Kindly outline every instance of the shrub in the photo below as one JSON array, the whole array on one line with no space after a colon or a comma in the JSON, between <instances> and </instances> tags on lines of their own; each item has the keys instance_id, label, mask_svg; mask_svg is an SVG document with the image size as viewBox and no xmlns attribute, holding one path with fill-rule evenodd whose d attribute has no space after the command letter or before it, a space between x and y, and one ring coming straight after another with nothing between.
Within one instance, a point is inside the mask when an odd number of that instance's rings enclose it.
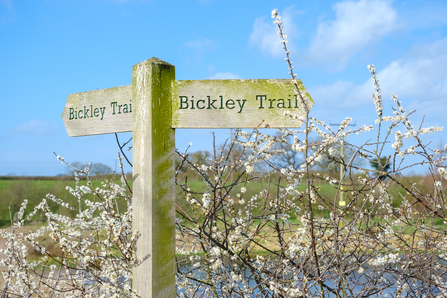
<instances>
[{"instance_id":1,"label":"shrub","mask_svg":"<svg viewBox=\"0 0 447 298\"><path fill-rule=\"evenodd\" d=\"M280 134L271 137L257 128L250 132L237 130L235 140L222 150L215 149L211 158L208 154L199 162L191 160L186 152L178 153L176 184L181 193L176 203L177 255L177 294L181 297L329 297L364 297L389 295L395 297L442 297L446 295L446 257L447 241L445 192L447 173L443 165L445 150L429 149L423 140L424 134L441 131L440 127L414 128L408 114L395 94L391 117L386 115L374 66L368 66L375 88L373 98L377 119L374 125L348 129L351 118L346 118L336 130L309 115L309 110L300 92L289 56L280 16L276 10L271 13L278 27L296 94L307 112L304 118L288 112L284 117L291 117L304 127L299 130L281 129ZM22 206L12 232L2 231L2 236L8 240L2 264L8 268L3 274L9 291L23 295L88 296L106 295L135 296L131 289L131 269L141 261L134 258L134 246L138 236L131 233L132 210L131 205L131 192L123 173L121 185L116 184L113 179L95 188L91 182L68 190L78 201L78 206L68 205L49 194L30 214L25 215L26 201ZM283 146L277 144L288 143L294 151L304 153L304 164L280 168L271 158L285 154ZM30 234L17 234L21 226L39 210L47 217L47 225ZM340 179L312 168L325 158L337 165L342 165L343 171ZM49 253L34 240L46 233L58 242L61 250L60 257ZM419 181L404 176L403 172L413 165L424 165L430 174ZM47 199L75 210L76 216L62 216L49 211ZM351 134L375 134L373 143L356 144L348 142ZM34 262L26 259L28 242L45 256ZM356 156L380 165L374 169L365 168L354 162ZM391 144L392 154L383 160L385 148L392 137L396 140ZM349 159L339 153L342 147L354 152ZM192 171L200 183L188 181L186 174ZM117 200L126 200L127 210L119 210ZM408 165L408 156L417 156L419 161ZM348 204L339 204L339 197L343 193ZM231 163L231 152L235 147L238 152ZM312 133L318 135L318 141L311 142ZM88 169L83 172L88 178Z\"/></svg>"}]
</instances>

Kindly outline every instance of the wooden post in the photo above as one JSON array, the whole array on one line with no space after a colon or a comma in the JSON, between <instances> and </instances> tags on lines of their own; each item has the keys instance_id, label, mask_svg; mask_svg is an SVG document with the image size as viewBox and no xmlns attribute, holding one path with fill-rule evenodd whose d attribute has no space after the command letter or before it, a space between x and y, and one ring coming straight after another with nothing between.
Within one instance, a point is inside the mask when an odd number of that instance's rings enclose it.
<instances>
[{"instance_id":1,"label":"wooden post","mask_svg":"<svg viewBox=\"0 0 447 298\"><path fill-rule=\"evenodd\" d=\"M172 125L172 96L171 83L175 78L175 67L155 57L133 66L132 99L134 105L132 130L133 138L133 229L141 234L137 244L136 258L140 263L133 271L133 288L142 297L148 298L163 297L175 297L176 293L175 278L175 175L174 157L175 143L175 134Z\"/></svg>"},{"instance_id":2,"label":"wooden post","mask_svg":"<svg viewBox=\"0 0 447 298\"><path fill-rule=\"evenodd\" d=\"M175 272L175 166L174 162L175 142L175 128L209 128L300 127L303 122L294 118L305 115L305 111L297 97L295 85L288 80L195 80L175 81L175 67L155 57L133 66L132 85L78 93L69 95L62 116L69 136L81 136L133 131L133 230L139 232L140 236L136 245L136 257L139 262L133 273L133 289L143 298L168 297L176 297ZM300 91L304 96L309 110L313 105L313 101L301 81L297 79ZM284 116L285 111L293 112L294 117Z\"/></svg>"}]
</instances>

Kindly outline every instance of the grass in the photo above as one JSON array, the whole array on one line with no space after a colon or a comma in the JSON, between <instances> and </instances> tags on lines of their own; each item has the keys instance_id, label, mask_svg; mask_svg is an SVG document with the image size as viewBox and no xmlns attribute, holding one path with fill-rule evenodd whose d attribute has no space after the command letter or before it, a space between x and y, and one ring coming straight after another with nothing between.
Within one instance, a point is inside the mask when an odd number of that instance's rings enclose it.
<instances>
[{"instance_id":1,"label":"grass","mask_svg":"<svg viewBox=\"0 0 447 298\"><path fill-rule=\"evenodd\" d=\"M50 193L73 206L78 206L77 199L66 190L67 186L75 187L75 181L64 179L3 179L0 176L0 227L5 227L9 226L11 221L10 214L14 217L18 211L24 199L29 201L26 213L30 212L34 206L40 203L47 193ZM246 192L242 195L246 202L254 195L261 192L261 185L265 190L267 187L267 180L263 179L261 184L257 182L243 183L236 185L230 192L230 196L235 199L235 207L240 208L236 195L240 192L241 187L246 187ZM193 177L189 179L187 185L192 191L197 193L194 197L201 202L202 193L208 190L206 183L199 177ZM412 176L408 178L407 184L416 183L418 188L428 193L430 189L428 177ZM336 188L324 182L316 186L320 187L319 193L324 197L329 198L333 198L336 192ZM392 194L393 200L392 205L397 205L401 200L400 194L406 193L403 188L393 184L388 191ZM176 192L177 196L176 200L178 205L184 209L187 213L191 214L192 212L179 187L177 187ZM277 185L280 178L273 176L270 188L270 197L276 196L278 190L287 185L281 182ZM66 209L50 201L49 205L53 212L67 215L71 212L73 217L76 213ZM30 224L35 227L41 224L45 219L42 214L36 216ZM295 213L290 213L290 222L295 225L302 225ZM320 211L315 207L315 216L325 217L329 217L329 210ZM54 242L49 237L41 239L49 249L54 248ZM434 221L434 228L441 228L444 224L444 220L436 218ZM100 186L100 183L107 177L94 177L92 182L96 186ZM304 191L307 185L303 181L297 190ZM120 211L125 210L125 202L119 202ZM405 234L411 234L415 230L408 226ZM86 180L80 182L81 185L86 185ZM94 198L86 196L93 201ZM130 176L128 180L131 184ZM198 216L204 216L199 213Z\"/></svg>"},{"instance_id":2,"label":"grass","mask_svg":"<svg viewBox=\"0 0 447 298\"><path fill-rule=\"evenodd\" d=\"M0 227L10 225L12 215L14 219L24 200L28 199L28 204L25 212L28 213L44 199L48 193L65 202L72 206L78 206L78 200L65 189L68 186L75 188L75 183L74 179L68 180L62 180L58 179L50 180L47 179L43 180L25 179L17 180L9 180L0 179ZM74 215L76 211L71 211L51 201L47 200L49 204L51 211L64 215ZM93 185L99 187L105 177L94 177ZM125 202L119 202L120 210L125 210ZM85 195L88 200L96 200L92 195ZM87 180L81 180L79 185L86 185ZM44 220L44 217L36 217L35 220ZM120 184L119 179L115 182Z\"/></svg>"},{"instance_id":3,"label":"grass","mask_svg":"<svg viewBox=\"0 0 447 298\"><path fill-rule=\"evenodd\" d=\"M51 193L63 201L74 206L78 206L77 199L66 190L67 186L75 187L74 178L66 177L62 179L58 177L52 180L43 177L35 179L11 179L11 177L0 177L0 227L6 225L10 225L10 209L13 219L25 198L29 202L26 212L30 212L32 208L41 202L45 197L47 193ZM188 173L188 181L187 185L192 191L197 193L194 197L201 202L202 193L209 189L201 177L194 173ZM245 183L243 182L235 186L229 193L231 197L235 199L242 186L246 187L246 193L242 194L246 201L254 195L260 193L261 189L260 183L256 182ZM428 177L420 176L410 176L406 184L416 183L418 188L424 193L429 193L430 189L430 182ZM393 197L392 205L397 206L402 199L400 195L405 195L406 191L401 187L393 184L388 191ZM316 186L320 187L319 194L332 201L336 191L335 187L323 182ZM278 188L278 181L280 181L279 188L283 188L286 184L279 180L279 176L273 175L269 191L269 196L273 197L277 194ZM186 211L190 209L184 198L179 187L176 188L177 200L177 204ZM51 211L66 215L74 215L74 213L67 210L52 202L49 202ZM318 216L329 217L329 210L321 211L316 208L315 213ZM105 177L93 177L93 184L98 187ZM303 181L297 190L304 191L307 185ZM261 181L264 189L268 188L267 181L264 177ZM120 202L119 209L125 210L125 202ZM292 221L296 218L296 214L290 214ZM86 183L86 180L80 182L81 185ZM94 198L86 196L90 199L94 201ZM131 184L130 176L128 180ZM239 200L235 200L236 204Z\"/></svg>"}]
</instances>

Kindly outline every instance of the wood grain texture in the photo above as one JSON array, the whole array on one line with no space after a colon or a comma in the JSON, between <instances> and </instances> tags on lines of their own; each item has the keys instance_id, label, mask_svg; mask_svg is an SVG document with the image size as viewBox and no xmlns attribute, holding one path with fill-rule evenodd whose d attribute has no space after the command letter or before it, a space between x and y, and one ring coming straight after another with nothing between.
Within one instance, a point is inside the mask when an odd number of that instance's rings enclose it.
<instances>
[{"instance_id":1,"label":"wood grain texture","mask_svg":"<svg viewBox=\"0 0 447 298\"><path fill-rule=\"evenodd\" d=\"M296 90L289 80L189 80L189 81L172 81L172 128L253 128L258 126L274 128L289 127L300 127L301 122L284 115L285 110L304 117L304 110L300 100L295 97ZM132 86L125 86L72 94L68 98L62 117L69 136L80 136L132 131L132 113L137 108L132 102ZM313 101L301 81L297 79L301 91L309 108L313 107ZM85 118L86 113L89 117Z\"/></svg>"},{"instance_id":2,"label":"wood grain texture","mask_svg":"<svg viewBox=\"0 0 447 298\"><path fill-rule=\"evenodd\" d=\"M70 94L66 103L62 116L67 132L70 137L105 134L111 133L128 132L132 130L132 98L132 85L98 90L93 91Z\"/></svg>"},{"instance_id":3,"label":"wood grain texture","mask_svg":"<svg viewBox=\"0 0 447 298\"><path fill-rule=\"evenodd\" d=\"M171 82L175 77L175 71L173 66L156 58L152 58L133 66L133 75L132 94L136 108L133 114L133 211L133 229L140 232L140 236L137 242L136 259L141 262L133 271L133 287L142 298L176 297L175 274L175 183L174 179L175 175L174 157L175 143L174 129L171 128L172 111L171 106Z\"/></svg>"},{"instance_id":4,"label":"wood grain texture","mask_svg":"<svg viewBox=\"0 0 447 298\"><path fill-rule=\"evenodd\" d=\"M301 122L284 115L286 110L303 117L305 113L300 99L296 97L296 87L291 84L291 80L271 80L197 80L177 81L173 82L173 120L172 127L177 128L253 128L258 126L274 128L289 127L301 127ZM313 101L301 81L296 81L309 109L313 107Z\"/></svg>"},{"instance_id":5,"label":"wood grain texture","mask_svg":"<svg viewBox=\"0 0 447 298\"><path fill-rule=\"evenodd\" d=\"M289 111L296 115L304 116L304 108L290 80L223 80L175 81L175 67L154 57L134 66L132 85L72 94L68 98L62 117L69 136L81 136L133 131L133 229L141 234L137 242L136 258L140 263L133 271L133 287L141 297L147 298L162 297L176 297L175 277L175 172L174 161L175 139L175 128L209 128L300 127L302 123L284 114ZM309 109L313 107L313 101L301 81L297 80L301 92Z\"/></svg>"}]
</instances>

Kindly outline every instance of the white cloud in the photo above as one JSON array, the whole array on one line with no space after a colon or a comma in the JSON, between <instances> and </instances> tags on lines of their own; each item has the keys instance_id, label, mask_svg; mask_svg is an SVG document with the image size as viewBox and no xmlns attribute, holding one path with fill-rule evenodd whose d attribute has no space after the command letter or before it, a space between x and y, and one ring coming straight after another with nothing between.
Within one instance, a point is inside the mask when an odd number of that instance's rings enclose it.
<instances>
[{"instance_id":1,"label":"white cloud","mask_svg":"<svg viewBox=\"0 0 447 298\"><path fill-rule=\"evenodd\" d=\"M355 84L351 82L345 81L336 81L335 83L328 85L311 87L311 96L317 104L323 104L327 107L339 107L343 102L343 98L345 98L355 86Z\"/></svg>"},{"instance_id":2,"label":"white cloud","mask_svg":"<svg viewBox=\"0 0 447 298\"><path fill-rule=\"evenodd\" d=\"M11 0L0 0L0 25L5 25L9 23L14 22L16 17L15 14L15 9Z\"/></svg>"},{"instance_id":3,"label":"white cloud","mask_svg":"<svg viewBox=\"0 0 447 298\"><path fill-rule=\"evenodd\" d=\"M419 29L423 27L432 27L445 26L447 23L447 18L445 17L447 14L447 3L441 3L431 2L430 5L419 5L415 8L410 9L401 11L399 13L405 21L405 25L411 28L415 29Z\"/></svg>"},{"instance_id":4,"label":"white cloud","mask_svg":"<svg viewBox=\"0 0 447 298\"><path fill-rule=\"evenodd\" d=\"M13 9L13 5L11 0L0 0L0 4L5 7L9 10L12 10Z\"/></svg>"},{"instance_id":5,"label":"white cloud","mask_svg":"<svg viewBox=\"0 0 447 298\"><path fill-rule=\"evenodd\" d=\"M55 122L51 122L40 120L33 120L26 122L16 126L12 128L12 132L14 133L27 135L34 136L46 136L51 135L57 132L58 130L57 123Z\"/></svg>"},{"instance_id":6,"label":"white cloud","mask_svg":"<svg viewBox=\"0 0 447 298\"><path fill-rule=\"evenodd\" d=\"M415 46L406 53L403 57L392 62L382 70L378 69L378 77L383 99L388 101L391 97L391 93L395 93L401 98L405 97L418 100L421 104L426 100L435 97L447 94L447 57L447 53L445 50L447 47L447 38L443 38L434 42ZM362 105L366 100L358 98L355 93L362 94L370 94L373 90L371 79L363 84L356 87L347 98L346 105L350 101L354 101Z\"/></svg>"},{"instance_id":7,"label":"white cloud","mask_svg":"<svg viewBox=\"0 0 447 298\"><path fill-rule=\"evenodd\" d=\"M216 43L212 40L204 37L201 37L197 39L184 42L182 46L182 52L186 53L187 57L185 61L186 64L190 64L194 62L193 61L197 64L197 60L198 61L200 62L204 53L214 51L217 47Z\"/></svg>"},{"instance_id":8,"label":"white cloud","mask_svg":"<svg viewBox=\"0 0 447 298\"><path fill-rule=\"evenodd\" d=\"M408 51L403 57L392 62L384 68L377 67L377 74L381 90L384 106L390 114L390 109L391 104L391 94L395 93L403 103L403 105L408 111L414 109L421 110L421 114L431 115L441 120L447 111L447 67L447 38L443 38L434 42L415 46ZM368 78L364 83L357 84L345 81L338 81L329 85L309 87L309 91L316 103L315 107L331 107L331 113L335 114L357 109L357 113L369 105L373 108L373 101L370 94L374 91L372 79ZM365 73L367 76L369 72L365 65Z\"/></svg>"},{"instance_id":9,"label":"white cloud","mask_svg":"<svg viewBox=\"0 0 447 298\"><path fill-rule=\"evenodd\" d=\"M280 43L280 35L277 33L278 29L276 24L273 24L273 19L266 20L265 17L261 17L254 20L253 29L249 37L249 46L251 47L258 48L263 54L278 58L284 57L285 54ZM287 40L293 40L298 34L298 30L293 20L295 16L298 12L292 7L287 7L281 14L281 20L283 23L288 36ZM289 50L293 51L293 47L289 42L287 46Z\"/></svg>"},{"instance_id":10,"label":"white cloud","mask_svg":"<svg viewBox=\"0 0 447 298\"><path fill-rule=\"evenodd\" d=\"M216 44L210 39L202 37L196 40L186 41L184 44L186 48L192 49L196 51L196 52L200 54L204 52L212 51L216 48Z\"/></svg>"},{"instance_id":11,"label":"white cloud","mask_svg":"<svg viewBox=\"0 0 447 298\"><path fill-rule=\"evenodd\" d=\"M447 38L443 38L434 42L413 47L404 57L395 61L378 73L379 77L383 83L383 89L387 92L393 92L402 96L411 96L419 98L423 100L438 95L447 93L447 54L446 50L447 46Z\"/></svg>"},{"instance_id":12,"label":"white cloud","mask_svg":"<svg viewBox=\"0 0 447 298\"><path fill-rule=\"evenodd\" d=\"M240 79L239 75L231 73L232 72L219 72L208 78L211 79Z\"/></svg>"},{"instance_id":13,"label":"white cloud","mask_svg":"<svg viewBox=\"0 0 447 298\"><path fill-rule=\"evenodd\" d=\"M335 65L335 69L342 70L351 57L368 45L375 42L388 33L394 30L397 26L397 13L391 6L390 1L378 0L361 0L359 1L345 1L336 3L333 7L336 13L335 20L327 21L323 22L318 25L317 32L306 52L304 61L311 63L326 64Z\"/></svg>"}]
</instances>

